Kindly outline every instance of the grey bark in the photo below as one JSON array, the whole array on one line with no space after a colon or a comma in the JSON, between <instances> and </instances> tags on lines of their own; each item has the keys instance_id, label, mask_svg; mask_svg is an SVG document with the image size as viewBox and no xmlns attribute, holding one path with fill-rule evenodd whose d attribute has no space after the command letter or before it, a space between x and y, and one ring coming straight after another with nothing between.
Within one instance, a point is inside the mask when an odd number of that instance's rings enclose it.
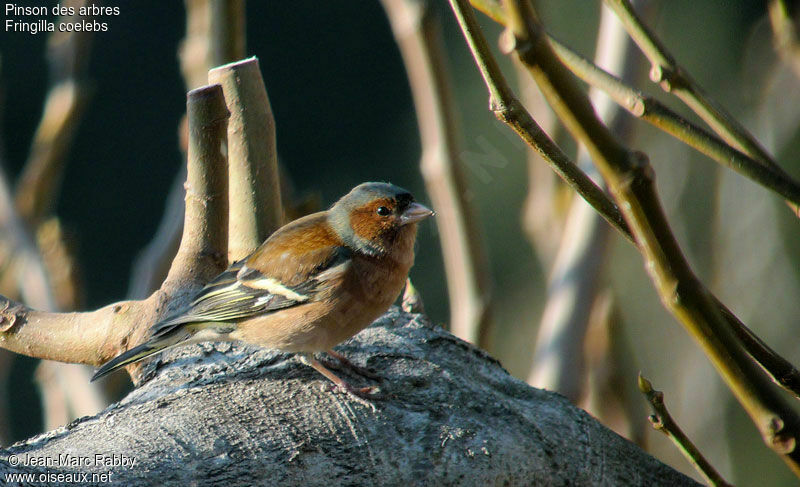
<instances>
[{"instance_id":1,"label":"grey bark","mask_svg":"<svg viewBox=\"0 0 800 487\"><path fill-rule=\"evenodd\" d=\"M0 451L0 479L6 482L8 473L50 474L44 483L36 476L31 485L56 484L53 474L72 474L91 485L110 485L92 474L109 473L112 484L123 485L554 485L696 485L694 481L663 464L608 429L556 393L535 389L510 376L493 357L429 323L428 318L393 308L375 324L338 348L354 362L372 368L383 378L379 383L384 399L374 400L375 411L343 394L331 392L328 381L290 355L268 350L223 343L194 345L176 349L149 364L144 384L104 411ZM354 384L369 385L371 380L342 371ZM135 465L113 465L124 459L134 459ZM50 461L50 466L29 465L33 461ZM96 455L105 455L110 464L102 464Z\"/></svg>"}]
</instances>

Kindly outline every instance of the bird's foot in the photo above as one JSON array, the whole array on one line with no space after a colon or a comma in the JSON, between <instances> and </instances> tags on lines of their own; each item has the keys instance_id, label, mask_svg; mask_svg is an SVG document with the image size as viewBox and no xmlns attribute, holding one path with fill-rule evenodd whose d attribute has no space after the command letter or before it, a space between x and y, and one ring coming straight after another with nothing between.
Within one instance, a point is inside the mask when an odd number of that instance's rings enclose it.
<instances>
[{"instance_id":1,"label":"bird's foot","mask_svg":"<svg viewBox=\"0 0 800 487\"><path fill-rule=\"evenodd\" d=\"M349 369L357 374L369 379L377 381L381 381L382 377L375 372L374 369L360 366L352 362L345 356L331 349L327 350L327 354L335 358L339 363L342 366ZM329 362L327 367L340 369L343 367L332 366Z\"/></svg>"},{"instance_id":2,"label":"bird's foot","mask_svg":"<svg viewBox=\"0 0 800 487\"><path fill-rule=\"evenodd\" d=\"M335 392L344 393L357 402L369 408L374 412L376 411L375 404L371 401L383 399L383 395L380 394L380 390L377 386L359 387L352 386L349 382L342 381L331 385L331 390Z\"/></svg>"},{"instance_id":3,"label":"bird's foot","mask_svg":"<svg viewBox=\"0 0 800 487\"><path fill-rule=\"evenodd\" d=\"M355 387L345 381L329 370L318 361L310 354L306 353L300 355L301 360L314 368L332 382L331 390L345 393L357 402L375 411L376 409L371 400L383 398L378 394L379 388L375 386L364 387L362 388Z\"/></svg>"}]
</instances>

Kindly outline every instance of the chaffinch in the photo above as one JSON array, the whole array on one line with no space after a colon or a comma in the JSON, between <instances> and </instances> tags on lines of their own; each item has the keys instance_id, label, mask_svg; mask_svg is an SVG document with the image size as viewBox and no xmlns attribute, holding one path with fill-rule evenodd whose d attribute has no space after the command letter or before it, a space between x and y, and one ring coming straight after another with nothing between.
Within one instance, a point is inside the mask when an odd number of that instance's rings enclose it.
<instances>
[{"instance_id":1,"label":"chaffinch","mask_svg":"<svg viewBox=\"0 0 800 487\"><path fill-rule=\"evenodd\" d=\"M346 359L332 350L334 346L359 332L388 309L402 290L414 259L414 245L418 222L433 214L431 210L415 201L408 191L387 183L368 182L357 186L327 210L302 217L280 228L249 256L235 263L201 289L188 306L154 325L149 339L106 363L92 377L93 381L121 367L141 360L176 345L206 341L238 341L300 354L301 358L346 392L362 395L372 393L372 388L356 389L337 376L313 357L314 352L326 351L347 365Z\"/></svg>"}]
</instances>

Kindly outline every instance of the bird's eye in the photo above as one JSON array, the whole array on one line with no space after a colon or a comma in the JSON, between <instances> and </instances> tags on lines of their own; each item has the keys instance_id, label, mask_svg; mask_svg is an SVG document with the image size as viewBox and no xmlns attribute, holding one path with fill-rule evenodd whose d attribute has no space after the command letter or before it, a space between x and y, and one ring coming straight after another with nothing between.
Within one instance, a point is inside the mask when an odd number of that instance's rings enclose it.
<instances>
[{"instance_id":1,"label":"bird's eye","mask_svg":"<svg viewBox=\"0 0 800 487\"><path fill-rule=\"evenodd\" d=\"M378 215L383 216L387 216L391 214L391 210L388 208L384 206L379 206L376 211Z\"/></svg>"}]
</instances>

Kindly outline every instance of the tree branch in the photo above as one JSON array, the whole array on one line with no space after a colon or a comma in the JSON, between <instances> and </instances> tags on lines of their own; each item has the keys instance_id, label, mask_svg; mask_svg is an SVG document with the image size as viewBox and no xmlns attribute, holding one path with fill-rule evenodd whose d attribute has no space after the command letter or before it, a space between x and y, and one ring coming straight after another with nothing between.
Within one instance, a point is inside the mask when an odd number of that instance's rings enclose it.
<instances>
[{"instance_id":1,"label":"tree branch","mask_svg":"<svg viewBox=\"0 0 800 487\"><path fill-rule=\"evenodd\" d=\"M776 166L766 165L732 147L715 135L685 119L652 97L645 95L640 91L630 87L616 77L597 66L550 37L550 42L555 53L570 71L587 83L604 91L618 104L633 115L655 126L722 165L743 175L764 187L784 197L793 208L800 207L800 185L792 177Z\"/></svg>"},{"instance_id":2,"label":"tree branch","mask_svg":"<svg viewBox=\"0 0 800 487\"><path fill-rule=\"evenodd\" d=\"M652 81L659 84L666 92L672 93L680 99L729 144L775 171L786 174L754 137L720 106L710 99L694 80L689 75L684 68L678 65L674 58L636 14L628 0L604 0L605 4L615 11L631 37L652 64L650 76Z\"/></svg>"},{"instance_id":3,"label":"tree branch","mask_svg":"<svg viewBox=\"0 0 800 487\"><path fill-rule=\"evenodd\" d=\"M228 222L228 198L227 135L227 121L229 116L221 85L211 85L192 90L187 95L187 113L189 128L188 164L183 235L179 248L162 289L185 285L185 281L194 281L194 285L206 282L227 266Z\"/></svg>"},{"instance_id":4,"label":"tree branch","mask_svg":"<svg viewBox=\"0 0 800 487\"><path fill-rule=\"evenodd\" d=\"M734 170L785 198L788 205L796 214L800 209L800 184L780 167L752 136L729 115L707 98L692 80L690 88L676 88L672 90L705 120L704 114L710 119L706 121L720 137L714 135L682 117L653 98L626 84L552 37L547 37L555 53L568 69L588 84L601 89L617 103L633 115L653 125L724 166ZM473 5L501 25L507 25L506 16L497 0L471 0ZM635 15L632 7L628 10L620 7L614 9L627 15ZM606 3L612 8L618 0L612 0ZM682 68L677 68L681 75L689 79ZM748 146L751 151L743 151L736 147ZM662 59L654 54L650 59ZM653 35L648 31L645 35Z\"/></svg>"},{"instance_id":5,"label":"tree branch","mask_svg":"<svg viewBox=\"0 0 800 487\"><path fill-rule=\"evenodd\" d=\"M649 418L654 429L669 437L687 459L703 476L711 486L727 487L731 486L706 459L695 445L685 434L671 416L665 405L663 392L654 390L650 381L643 377L640 372L638 379L638 385L640 390L646 397L654 412Z\"/></svg>"},{"instance_id":6,"label":"tree branch","mask_svg":"<svg viewBox=\"0 0 800 487\"><path fill-rule=\"evenodd\" d=\"M537 124L514 95L502 74L496 61L491 55L485 39L482 34L469 4L466 0L450 0L451 6L457 18L490 94L489 101L490 108L498 119L508 125L533 149L543 158L560 177L592 206L613 226L629 239L633 238L627 224L615 203L558 147Z\"/></svg>"}]
</instances>

